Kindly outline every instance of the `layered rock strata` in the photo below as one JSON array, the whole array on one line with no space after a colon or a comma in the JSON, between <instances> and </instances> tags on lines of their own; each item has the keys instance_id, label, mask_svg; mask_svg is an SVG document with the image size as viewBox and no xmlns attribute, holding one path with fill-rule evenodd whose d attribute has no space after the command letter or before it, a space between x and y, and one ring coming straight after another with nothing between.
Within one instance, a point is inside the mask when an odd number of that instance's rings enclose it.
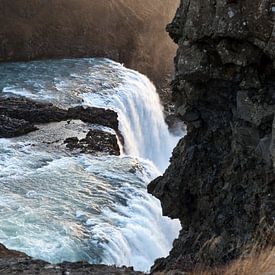
<instances>
[{"instance_id":1,"label":"layered rock strata","mask_svg":"<svg viewBox=\"0 0 275 275\"><path fill-rule=\"evenodd\" d=\"M199 265L206 266L222 265L243 254L255 245L274 245L275 190L274 125L275 101L275 5L268 1L257 0L253 1L199 0L182 0L172 23L167 28L172 38L179 46L175 60L176 74L172 86L177 112L187 125L188 133L178 144L173 153L171 164L163 176L158 178L149 185L147 190L161 200L164 214L181 220L182 229L168 258L156 261L152 271L177 269L190 270Z\"/></svg>"}]
</instances>

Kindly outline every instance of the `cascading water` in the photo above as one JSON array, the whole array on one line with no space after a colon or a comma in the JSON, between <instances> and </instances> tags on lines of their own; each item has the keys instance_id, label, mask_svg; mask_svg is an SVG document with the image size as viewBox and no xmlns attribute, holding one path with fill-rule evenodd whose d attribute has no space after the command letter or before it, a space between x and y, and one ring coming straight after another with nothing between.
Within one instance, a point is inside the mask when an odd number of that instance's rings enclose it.
<instances>
[{"instance_id":1,"label":"cascading water","mask_svg":"<svg viewBox=\"0 0 275 275\"><path fill-rule=\"evenodd\" d=\"M105 93L90 93L82 95L84 103L89 106L94 106L113 109L118 113L120 124L120 129L125 140L125 150L128 155L140 157L151 160L159 169L163 170L168 167L169 160L172 150L179 139L170 133L164 119L163 110L155 86L151 83L147 77L132 70L126 68L121 65L116 63L117 69L125 73L121 77L121 81L126 84L114 88L115 93L112 93L107 99Z\"/></svg>"},{"instance_id":2,"label":"cascading water","mask_svg":"<svg viewBox=\"0 0 275 275\"><path fill-rule=\"evenodd\" d=\"M57 152L36 143L35 132L25 137L13 139L0 139L0 241L13 249L21 250L34 257L54 262L86 260L92 263L99 263L134 266L138 270L148 270L156 258L167 255L179 230L179 223L162 217L160 203L146 192L146 184L167 167L169 156L178 139L170 134L164 120L161 106L155 88L146 77L119 64L105 59L78 59L69 60L0 64L0 88L5 96L23 96L48 102L64 108L79 105L94 106L114 109L118 113L120 129L125 141L125 155L120 157L106 156L71 155L66 151Z\"/></svg>"}]
</instances>

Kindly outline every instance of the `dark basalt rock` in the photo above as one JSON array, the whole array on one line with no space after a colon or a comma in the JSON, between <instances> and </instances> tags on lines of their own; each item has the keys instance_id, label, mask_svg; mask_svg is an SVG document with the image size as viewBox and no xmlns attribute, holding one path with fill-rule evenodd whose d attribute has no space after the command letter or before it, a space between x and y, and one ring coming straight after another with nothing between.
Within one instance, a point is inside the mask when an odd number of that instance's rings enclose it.
<instances>
[{"instance_id":1,"label":"dark basalt rock","mask_svg":"<svg viewBox=\"0 0 275 275\"><path fill-rule=\"evenodd\" d=\"M9 117L19 119L23 119L32 123L44 123L55 122L59 121L66 120L67 116L67 111L60 109L56 107L51 104L37 102L23 98L0 98L0 113Z\"/></svg>"},{"instance_id":2,"label":"dark basalt rock","mask_svg":"<svg viewBox=\"0 0 275 275\"><path fill-rule=\"evenodd\" d=\"M20 136L28 133L33 131L37 129L34 125L27 121L23 120L15 119L8 117L4 115L0 115L0 138L6 138Z\"/></svg>"},{"instance_id":3,"label":"dark basalt rock","mask_svg":"<svg viewBox=\"0 0 275 275\"><path fill-rule=\"evenodd\" d=\"M112 110L99 108L92 107L84 108L80 106L76 106L78 107L70 108L68 109L67 118L70 119L79 119L83 121L84 122L102 125L103 126L109 127L113 129L118 132L119 131L118 126L118 117L116 112Z\"/></svg>"},{"instance_id":4,"label":"dark basalt rock","mask_svg":"<svg viewBox=\"0 0 275 275\"><path fill-rule=\"evenodd\" d=\"M64 121L72 119L78 119L88 123L97 124L111 128L118 132L118 121L116 112L110 110L92 107L84 108L81 105L67 110L61 109L51 104L37 102L23 98L0 98L0 115L8 121L10 126L2 127L2 136L11 137L21 135L36 129L33 124L56 122ZM19 130L19 127L23 128L26 130Z\"/></svg>"},{"instance_id":5,"label":"dark basalt rock","mask_svg":"<svg viewBox=\"0 0 275 275\"><path fill-rule=\"evenodd\" d=\"M269 1L226 1L182 0L173 22L167 28L171 37L180 45L175 59L176 75L172 84L173 96L178 114L186 123L188 132L187 136L179 142L173 153L171 164L163 176L156 179L148 187L149 192L161 200L164 214L181 220L182 228L179 238L175 242L168 258L157 260L151 271L176 270L191 270L197 265L215 266L225 264L236 258L255 245L275 245L274 219L275 215L275 149L274 145L275 81L275 47L274 24L275 16Z\"/></svg>"},{"instance_id":6,"label":"dark basalt rock","mask_svg":"<svg viewBox=\"0 0 275 275\"><path fill-rule=\"evenodd\" d=\"M86 136L86 138L80 140L76 137L69 138L64 141L65 144L66 142L66 147L72 150L77 150L81 152L82 153L87 153L94 154L99 152L102 153L110 155L120 155L120 149L117 142L117 138L116 135L99 130L90 130Z\"/></svg>"},{"instance_id":7,"label":"dark basalt rock","mask_svg":"<svg viewBox=\"0 0 275 275\"><path fill-rule=\"evenodd\" d=\"M32 123L43 123L56 122L71 119L80 119L85 122L97 124L112 128L117 131L118 125L117 115L114 111L106 109L91 107L84 108L81 106L79 106L65 110L58 108L51 104L38 102L23 98L0 98L0 113L10 117L20 119L24 119Z\"/></svg>"},{"instance_id":8,"label":"dark basalt rock","mask_svg":"<svg viewBox=\"0 0 275 275\"><path fill-rule=\"evenodd\" d=\"M97 275L104 275L108 274L113 275L142 275L143 273L139 272L135 272L132 268L124 267L118 268L118 267L102 265L91 265L85 262L70 263L66 262L57 265L53 265L41 260L35 260L29 257L25 254L20 252L9 250L4 246L0 244L0 274L6 275L9 274L23 274L28 275L39 274L44 275L57 274L62 275L67 274L74 275L82 275L86 274Z\"/></svg>"}]
</instances>

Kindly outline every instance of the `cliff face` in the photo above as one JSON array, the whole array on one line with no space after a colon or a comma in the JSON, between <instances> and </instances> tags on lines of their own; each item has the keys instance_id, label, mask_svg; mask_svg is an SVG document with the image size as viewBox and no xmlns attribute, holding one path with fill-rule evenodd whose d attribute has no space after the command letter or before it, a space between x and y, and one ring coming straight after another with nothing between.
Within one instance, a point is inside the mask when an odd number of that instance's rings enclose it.
<instances>
[{"instance_id":1,"label":"cliff face","mask_svg":"<svg viewBox=\"0 0 275 275\"><path fill-rule=\"evenodd\" d=\"M154 80L159 82L167 73L171 73L173 66L172 61L176 48L165 32L164 27L171 19L178 4L179 0L153 0L149 1L137 0L33 0L26 1L17 0L0 0L0 61L23 60L70 57L107 57L125 64L129 67L136 69L148 75Z\"/></svg>"},{"instance_id":2,"label":"cliff face","mask_svg":"<svg viewBox=\"0 0 275 275\"><path fill-rule=\"evenodd\" d=\"M176 74L172 86L178 114L182 117L188 128L188 135L179 142L173 153L171 164L163 176L152 182L147 189L161 201L164 214L181 220L182 229L168 258L157 261L152 270L191 269L196 265L217 265L226 263L235 258L257 243L274 245L275 189L275 122L274 118L275 106L275 71L274 67L275 51L275 7L270 1L260 0L215 0L182 0L173 22L167 28L171 37L179 46L175 60Z\"/></svg>"}]
</instances>

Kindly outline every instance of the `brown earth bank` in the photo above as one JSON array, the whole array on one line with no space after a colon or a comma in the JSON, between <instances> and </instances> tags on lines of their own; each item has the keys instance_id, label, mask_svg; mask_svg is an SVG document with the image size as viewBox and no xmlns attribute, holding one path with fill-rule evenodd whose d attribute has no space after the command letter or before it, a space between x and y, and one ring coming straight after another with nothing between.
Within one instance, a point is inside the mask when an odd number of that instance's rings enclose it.
<instances>
[{"instance_id":1,"label":"brown earth bank","mask_svg":"<svg viewBox=\"0 0 275 275\"><path fill-rule=\"evenodd\" d=\"M167 83L166 78L173 70L173 59L176 48L165 32L165 26L172 18L180 0L100 0L30 0L26 1L18 0L0 0L0 61L9 61L74 57L107 57L122 63L147 75L158 85L162 82Z\"/></svg>"},{"instance_id":2,"label":"brown earth bank","mask_svg":"<svg viewBox=\"0 0 275 275\"><path fill-rule=\"evenodd\" d=\"M187 124L188 135L179 142L173 153L171 164L163 176L156 179L148 187L149 192L161 200L164 214L181 220L182 228L179 237L174 243L172 250L167 258L157 260L151 271L184 270L189 271L198 266L214 267L226 264L244 254L257 244L258 249L275 244L274 220L275 214L275 122L274 118L275 106L275 16L274 5L270 1L254 0L233 1L219 0L214 1L194 0L182 0L173 22L167 28L171 37L179 46L175 61L176 75L173 84L173 95L177 112Z\"/></svg>"}]
</instances>

